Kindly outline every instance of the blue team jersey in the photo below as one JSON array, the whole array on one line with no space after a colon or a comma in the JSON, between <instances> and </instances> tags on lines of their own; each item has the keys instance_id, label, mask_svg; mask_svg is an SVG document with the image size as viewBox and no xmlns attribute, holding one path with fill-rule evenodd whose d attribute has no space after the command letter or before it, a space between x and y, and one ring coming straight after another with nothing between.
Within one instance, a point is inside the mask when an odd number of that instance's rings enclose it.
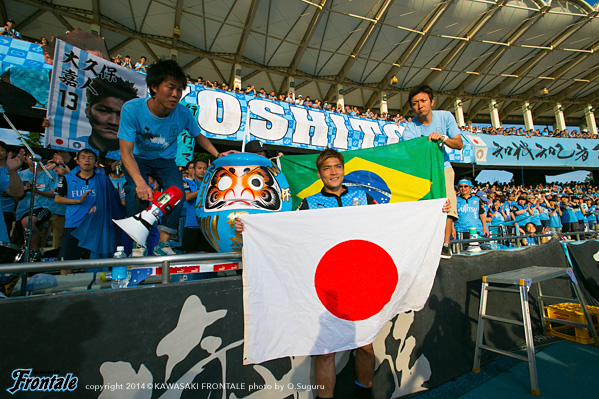
<instances>
[{"instance_id":1,"label":"blue team jersey","mask_svg":"<svg viewBox=\"0 0 599 399\"><path fill-rule=\"evenodd\" d=\"M16 203L13 197L5 193L6 188L2 189L4 190L0 190L0 201L2 212L14 212ZM8 180L8 170L6 166L0 168L0 175L4 175L7 182Z\"/></svg>"},{"instance_id":2,"label":"blue team jersey","mask_svg":"<svg viewBox=\"0 0 599 399\"><path fill-rule=\"evenodd\" d=\"M559 212L556 211L554 214L549 216L549 227L557 228L561 228L563 226L562 225L560 217ZM550 215L552 211L553 213L553 209L550 209L549 211Z\"/></svg>"},{"instance_id":3,"label":"blue team jersey","mask_svg":"<svg viewBox=\"0 0 599 399\"><path fill-rule=\"evenodd\" d=\"M365 191L356 187L348 187L343 186L344 190L340 197L321 191L321 192L305 198L300 205L298 209L309 209L330 208L354 206L366 205L376 203Z\"/></svg>"},{"instance_id":4,"label":"blue team jersey","mask_svg":"<svg viewBox=\"0 0 599 399\"><path fill-rule=\"evenodd\" d=\"M478 233L482 233L482 223L480 219L480 214L485 212L482 206L480 198L475 196L470 196L467 200L458 195L457 200L457 207L458 219L455 223L455 230L458 232L469 232L471 228L476 228Z\"/></svg>"},{"instance_id":5,"label":"blue team jersey","mask_svg":"<svg viewBox=\"0 0 599 399\"><path fill-rule=\"evenodd\" d=\"M416 118L412 118L412 121L406 124L405 130L403 134L403 140L408 140L423 136L427 137L434 132L453 138L459 135L461 135L454 117L449 111L439 110L432 110L433 119L430 125L424 125ZM444 145L442 147L444 158L444 165L445 169L451 168L451 165L449 161L449 156Z\"/></svg>"},{"instance_id":6,"label":"blue team jersey","mask_svg":"<svg viewBox=\"0 0 599 399\"><path fill-rule=\"evenodd\" d=\"M96 190L95 188L96 176L95 172L89 179L84 179L75 174L70 174L64 175L57 187L56 194L66 198L73 199L81 198L86 191L90 191L85 200L82 204L77 204L67 205L67 209L65 217L65 228L74 228L79 226L87 214L96 203Z\"/></svg>"},{"instance_id":7,"label":"blue team jersey","mask_svg":"<svg viewBox=\"0 0 599 399\"><path fill-rule=\"evenodd\" d=\"M536 226L542 225L541 224L540 213L538 209L535 207L534 209L530 208L528 208L532 210L532 214L531 215L529 210L529 215L531 216L530 221L531 222Z\"/></svg>"},{"instance_id":8,"label":"blue team jersey","mask_svg":"<svg viewBox=\"0 0 599 399\"><path fill-rule=\"evenodd\" d=\"M196 216L195 209L197 197L195 199L184 202L184 210L186 218L184 228L200 228ZM201 182L199 182L194 179L184 179L184 187L186 192L192 193L198 191Z\"/></svg>"},{"instance_id":9,"label":"blue team jersey","mask_svg":"<svg viewBox=\"0 0 599 399\"><path fill-rule=\"evenodd\" d=\"M597 206L594 205L590 207L587 213L587 220L590 222L596 222L597 220Z\"/></svg>"},{"instance_id":10,"label":"blue team jersey","mask_svg":"<svg viewBox=\"0 0 599 399\"><path fill-rule=\"evenodd\" d=\"M518 204L517 204L512 207L512 212L514 215L516 222L518 222L522 221L530 216L527 211L520 214L516 214L516 212L518 212L524 209L526 209L527 205L522 206Z\"/></svg>"},{"instance_id":11,"label":"blue team jersey","mask_svg":"<svg viewBox=\"0 0 599 399\"><path fill-rule=\"evenodd\" d=\"M505 219L502 214L503 206L500 206L497 213L496 214L494 213L498 210L494 208L495 207L490 207L486 214L488 218L491 218L491 223L495 225L500 225L503 221L504 223Z\"/></svg>"},{"instance_id":12,"label":"blue team jersey","mask_svg":"<svg viewBox=\"0 0 599 399\"><path fill-rule=\"evenodd\" d=\"M6 242L10 242L5 222L3 215L0 215L0 241ZM9 186L9 176L7 170L6 173L0 173L0 191L2 194L9 195L5 193Z\"/></svg>"},{"instance_id":13,"label":"blue team jersey","mask_svg":"<svg viewBox=\"0 0 599 399\"><path fill-rule=\"evenodd\" d=\"M535 238L528 236L530 235L525 235L526 242L526 246L534 246L538 245L538 237L533 237Z\"/></svg>"},{"instance_id":14,"label":"blue team jersey","mask_svg":"<svg viewBox=\"0 0 599 399\"><path fill-rule=\"evenodd\" d=\"M126 181L126 177L113 178L109 176L110 180L112 184L118 192L119 193L119 197L120 199L125 198L125 191L124 186Z\"/></svg>"},{"instance_id":15,"label":"blue team jersey","mask_svg":"<svg viewBox=\"0 0 599 399\"><path fill-rule=\"evenodd\" d=\"M135 157L148 160L163 159L175 159L177 151L177 139L182 131L187 130L192 137L197 137L201 132L197 122L193 117L190 110L180 104L166 117L162 118L156 116L151 113L147 104L148 98L137 98L126 102L122 107L118 138L126 141L135 143L133 153Z\"/></svg>"},{"instance_id":16,"label":"blue team jersey","mask_svg":"<svg viewBox=\"0 0 599 399\"><path fill-rule=\"evenodd\" d=\"M562 207L562 211L561 222L564 223L576 223L578 220L576 216L575 212L570 204L566 205L568 206Z\"/></svg>"},{"instance_id":17,"label":"blue team jersey","mask_svg":"<svg viewBox=\"0 0 599 399\"><path fill-rule=\"evenodd\" d=\"M547 207L544 203L540 205L541 209L541 211L539 215L541 221L545 220L549 220L549 216Z\"/></svg>"},{"instance_id":18,"label":"blue team jersey","mask_svg":"<svg viewBox=\"0 0 599 399\"><path fill-rule=\"evenodd\" d=\"M580 207L581 206L578 206L575 211L575 213L576 217L579 222L587 222L587 220L582 211Z\"/></svg>"},{"instance_id":19,"label":"blue team jersey","mask_svg":"<svg viewBox=\"0 0 599 399\"><path fill-rule=\"evenodd\" d=\"M57 174L53 170L49 171L50 174L54 180L52 180L43 170L38 173L36 179L37 189L40 191L51 192L53 193L59 179ZM41 208L47 208L54 214L56 205L53 197L45 197L36 194L35 196L34 209ZM28 214L30 206L31 191L28 191L23 199L20 200L17 206L16 213L16 220L19 220ZM31 184L33 176L33 173L28 169L22 171L18 172L24 185Z\"/></svg>"}]
</instances>

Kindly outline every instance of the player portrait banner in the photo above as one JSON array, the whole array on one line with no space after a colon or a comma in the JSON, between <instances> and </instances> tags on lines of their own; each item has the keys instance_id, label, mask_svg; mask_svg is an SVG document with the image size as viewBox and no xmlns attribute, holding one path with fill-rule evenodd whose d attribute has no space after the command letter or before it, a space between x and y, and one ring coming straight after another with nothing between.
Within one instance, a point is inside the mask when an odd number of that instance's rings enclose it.
<instances>
[{"instance_id":1,"label":"player portrait banner","mask_svg":"<svg viewBox=\"0 0 599 399\"><path fill-rule=\"evenodd\" d=\"M441 211L445 198L426 201L324 209L270 214L239 215L246 225L243 233L244 347L244 364L251 364L288 356L318 355L351 349L371 343L384 325L396 315L410 310L417 311L423 308L429 296L437 270L447 215Z\"/></svg>"},{"instance_id":2,"label":"player portrait banner","mask_svg":"<svg viewBox=\"0 0 599 399\"><path fill-rule=\"evenodd\" d=\"M423 137L390 145L360 150L346 151L342 152L345 162L345 173L344 184L350 186L357 186L368 192L378 203L402 202L445 197L445 188L443 162L443 156L438 144L432 143ZM308 155L287 155L280 158L281 168L288 180L292 195L294 209L298 206L303 198L318 193L323 187L322 181L318 177L316 167L316 160L318 153Z\"/></svg>"},{"instance_id":3,"label":"player portrait banner","mask_svg":"<svg viewBox=\"0 0 599 399\"><path fill-rule=\"evenodd\" d=\"M48 117L50 124L46 131L46 145L56 149L63 149L76 152L84 148L89 148L111 159L120 159L117 134L120 121L120 113L123 103L133 98L146 96L147 90L145 82L145 75L90 54L61 40L57 40L49 92Z\"/></svg>"}]
</instances>

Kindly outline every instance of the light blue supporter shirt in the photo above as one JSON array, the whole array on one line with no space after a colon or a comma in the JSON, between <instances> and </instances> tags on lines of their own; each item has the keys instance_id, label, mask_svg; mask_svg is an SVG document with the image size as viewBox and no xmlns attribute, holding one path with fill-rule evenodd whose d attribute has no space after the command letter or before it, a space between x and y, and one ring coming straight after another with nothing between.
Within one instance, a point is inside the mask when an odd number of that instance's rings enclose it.
<instances>
[{"instance_id":1,"label":"light blue supporter shirt","mask_svg":"<svg viewBox=\"0 0 599 399\"><path fill-rule=\"evenodd\" d=\"M196 199L185 202L186 207L184 208L185 212L185 228L199 228L199 226L196 215L195 210L197 198ZM188 188L187 187L186 192L192 193L198 191L201 183L194 179L186 179Z\"/></svg>"},{"instance_id":2,"label":"light blue supporter shirt","mask_svg":"<svg viewBox=\"0 0 599 399\"><path fill-rule=\"evenodd\" d=\"M413 118L411 122L407 123L403 135L403 140L408 140L423 136L427 137L434 132L453 138L461 134L460 133L455 118L449 111L439 110L432 110L433 119L430 125L424 125L419 122L417 118ZM452 167L449 161L449 156L444 145L442 149L444 156L444 168L447 169Z\"/></svg>"},{"instance_id":3,"label":"light blue supporter shirt","mask_svg":"<svg viewBox=\"0 0 599 399\"><path fill-rule=\"evenodd\" d=\"M6 242L10 242L8 234L7 229L3 215L0 214L0 241ZM0 192L4 193L9 187L9 176L7 172L5 173L0 173Z\"/></svg>"},{"instance_id":4,"label":"light blue supporter shirt","mask_svg":"<svg viewBox=\"0 0 599 399\"><path fill-rule=\"evenodd\" d=\"M164 118L157 117L150 112L147 104L148 98L137 98L127 102L122 106L118 138L130 142L134 142L133 155L137 158L149 160L160 159L175 159L177 151L177 138L183 130L187 130L192 137L197 137L201 132L197 122L193 117L190 110L180 104Z\"/></svg>"},{"instance_id":5,"label":"light blue supporter shirt","mask_svg":"<svg viewBox=\"0 0 599 399\"><path fill-rule=\"evenodd\" d=\"M48 171L54 180L50 179L42 169L36 176L37 191L53 192L58 182L59 178L54 170ZM30 208L31 190L26 192L25 197L19 201L16 211L16 220L18 221L28 214ZM56 205L53 197L46 197L36 194L35 196L34 209L41 208L48 208L53 214L55 211ZM28 169L18 172L24 185L32 182L33 173Z\"/></svg>"},{"instance_id":6,"label":"light blue supporter shirt","mask_svg":"<svg viewBox=\"0 0 599 399\"><path fill-rule=\"evenodd\" d=\"M95 172L89 179L82 178L76 174L71 173L63 176L58 185L55 193L65 198L74 199L80 199L85 192L90 191L82 204L75 204L67 205L65 220L65 228L75 228L79 226L85 217L96 203L96 190L95 186L96 180Z\"/></svg>"}]
</instances>

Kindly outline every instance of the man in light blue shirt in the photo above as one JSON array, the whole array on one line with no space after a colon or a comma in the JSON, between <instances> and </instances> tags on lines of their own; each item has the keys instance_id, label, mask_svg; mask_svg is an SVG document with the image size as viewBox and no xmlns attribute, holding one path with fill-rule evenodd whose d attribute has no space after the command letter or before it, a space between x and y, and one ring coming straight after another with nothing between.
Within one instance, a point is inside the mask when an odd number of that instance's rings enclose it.
<instances>
[{"instance_id":1,"label":"man in light blue shirt","mask_svg":"<svg viewBox=\"0 0 599 399\"><path fill-rule=\"evenodd\" d=\"M446 194L451 204L451 208L448 214L441 257L447 259L451 258L451 251L449 245L450 238L453 230L453 226L458 217L456 196L454 188L454 183L455 175L450 163L445 147L459 150L463 148L463 142L455 119L451 113L447 111L432 110L434 103L434 95L432 90L429 86L423 85L419 85L411 90L409 94L409 102L416 116L406 126L403 136L404 141L423 136L428 136L429 141L434 141L439 143L443 152L444 156Z\"/></svg>"},{"instance_id":2,"label":"man in light blue shirt","mask_svg":"<svg viewBox=\"0 0 599 399\"><path fill-rule=\"evenodd\" d=\"M188 109L179 103L184 89L187 85L185 73L174 60L161 60L149 67L147 72L146 81L152 98L140 98L131 100L125 103L122 108L118 135L122 162L125 169L126 214L130 217L145 208L144 204L139 204L135 197L142 201L152 201L153 191L148 182L148 176L154 177L162 188L166 189L174 185L184 192L182 176L175 162L177 150L177 138L183 130L187 130L207 152L216 157L227 154L220 154L212 144L201 132L197 122ZM171 211L162 218L158 227L160 234L158 246L154 250L155 255L170 255L175 254L168 244L171 235L176 233L183 203L179 202Z\"/></svg>"},{"instance_id":3,"label":"man in light blue shirt","mask_svg":"<svg viewBox=\"0 0 599 399\"><path fill-rule=\"evenodd\" d=\"M5 166L0 169L0 191L13 198L21 198L24 194L24 187L19 175L18 170L24 161L25 157L25 153L23 149L17 154L13 156L13 152L6 154L6 144L0 141L0 157L6 156ZM0 240L7 243L10 242L8 230L3 215L0 215Z\"/></svg>"}]
</instances>

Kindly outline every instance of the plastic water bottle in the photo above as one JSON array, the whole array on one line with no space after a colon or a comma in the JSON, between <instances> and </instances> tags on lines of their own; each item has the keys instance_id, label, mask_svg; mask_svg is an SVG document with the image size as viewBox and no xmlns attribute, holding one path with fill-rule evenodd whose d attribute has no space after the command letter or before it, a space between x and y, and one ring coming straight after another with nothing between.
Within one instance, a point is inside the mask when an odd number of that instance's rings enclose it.
<instances>
[{"instance_id":1,"label":"plastic water bottle","mask_svg":"<svg viewBox=\"0 0 599 399\"><path fill-rule=\"evenodd\" d=\"M128 273L127 266L123 265L124 266L116 266L112 267L111 276L111 284L112 288L124 288L128 286L130 279L130 274ZM113 257L116 258L127 258L126 254L123 246L118 246L115 253Z\"/></svg>"},{"instance_id":2,"label":"plastic water bottle","mask_svg":"<svg viewBox=\"0 0 599 399\"><path fill-rule=\"evenodd\" d=\"M468 251L473 252L480 252L481 250L479 243L480 242L471 242L468 246ZM480 237L477 232L476 228L470 228L470 239L476 239L480 238Z\"/></svg>"}]
</instances>

